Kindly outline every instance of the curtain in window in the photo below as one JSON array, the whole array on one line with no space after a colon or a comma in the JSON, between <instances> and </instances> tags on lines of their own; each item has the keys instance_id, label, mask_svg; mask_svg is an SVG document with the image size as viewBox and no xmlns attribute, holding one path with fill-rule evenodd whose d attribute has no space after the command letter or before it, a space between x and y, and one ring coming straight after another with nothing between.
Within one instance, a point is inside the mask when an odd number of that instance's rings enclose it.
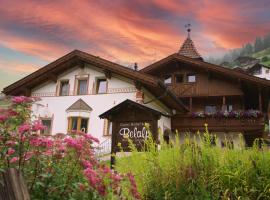
<instances>
[{"instance_id":1,"label":"curtain in window","mask_svg":"<svg viewBox=\"0 0 270 200\"><path fill-rule=\"evenodd\" d=\"M87 94L87 80L78 80L78 93L79 95L86 94Z\"/></svg>"}]
</instances>

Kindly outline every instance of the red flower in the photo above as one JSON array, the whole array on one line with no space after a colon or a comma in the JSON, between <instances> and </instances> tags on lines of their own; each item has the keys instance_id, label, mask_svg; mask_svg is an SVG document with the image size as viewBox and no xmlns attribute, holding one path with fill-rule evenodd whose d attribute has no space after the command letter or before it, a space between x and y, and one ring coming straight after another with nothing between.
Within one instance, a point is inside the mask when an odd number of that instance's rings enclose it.
<instances>
[{"instance_id":1,"label":"red flower","mask_svg":"<svg viewBox=\"0 0 270 200\"><path fill-rule=\"evenodd\" d=\"M10 155L14 154L15 152L16 151L12 148L8 148L7 154Z\"/></svg>"},{"instance_id":2,"label":"red flower","mask_svg":"<svg viewBox=\"0 0 270 200\"><path fill-rule=\"evenodd\" d=\"M24 124L18 127L19 133L22 133L20 134L27 132L31 129L31 126L28 124Z\"/></svg>"},{"instance_id":3,"label":"red flower","mask_svg":"<svg viewBox=\"0 0 270 200\"><path fill-rule=\"evenodd\" d=\"M8 162L13 163L14 163L18 161L20 159L18 157L14 157Z\"/></svg>"}]
</instances>

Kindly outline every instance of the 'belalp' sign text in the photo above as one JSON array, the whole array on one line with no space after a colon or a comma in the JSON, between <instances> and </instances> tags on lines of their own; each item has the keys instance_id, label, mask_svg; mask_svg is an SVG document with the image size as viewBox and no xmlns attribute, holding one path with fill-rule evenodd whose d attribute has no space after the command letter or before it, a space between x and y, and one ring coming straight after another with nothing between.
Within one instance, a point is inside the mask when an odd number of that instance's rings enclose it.
<instances>
[{"instance_id":1,"label":"'belalp' sign text","mask_svg":"<svg viewBox=\"0 0 270 200\"><path fill-rule=\"evenodd\" d=\"M149 135L148 131L145 126L145 122L122 122L124 123L120 123L119 135L120 135L124 138L128 138L134 140L139 139L137 140L142 140L147 139Z\"/></svg>"}]
</instances>

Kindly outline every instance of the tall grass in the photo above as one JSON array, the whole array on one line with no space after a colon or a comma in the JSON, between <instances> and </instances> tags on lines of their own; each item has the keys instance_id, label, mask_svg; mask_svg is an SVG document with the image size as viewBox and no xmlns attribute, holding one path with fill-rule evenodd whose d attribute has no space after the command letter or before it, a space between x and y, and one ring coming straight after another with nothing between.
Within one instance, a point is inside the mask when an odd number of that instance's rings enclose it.
<instances>
[{"instance_id":1,"label":"tall grass","mask_svg":"<svg viewBox=\"0 0 270 200\"><path fill-rule=\"evenodd\" d=\"M259 148L259 140L255 141L253 148L247 149L242 145L238 148L232 149L229 142L224 148L213 146L211 144L211 135L207 130L203 133L199 133L195 136L197 140L187 134L181 144L178 139L167 145L162 139L159 150L151 137L146 142L146 152L138 152L131 143L132 152L130 156L117 159L115 168L120 172L127 172L131 171L135 176L139 189L144 199L173 199L203 199L201 200L210 199L248 199L252 200L259 199L270 199L270 151L263 145Z\"/></svg>"}]
</instances>

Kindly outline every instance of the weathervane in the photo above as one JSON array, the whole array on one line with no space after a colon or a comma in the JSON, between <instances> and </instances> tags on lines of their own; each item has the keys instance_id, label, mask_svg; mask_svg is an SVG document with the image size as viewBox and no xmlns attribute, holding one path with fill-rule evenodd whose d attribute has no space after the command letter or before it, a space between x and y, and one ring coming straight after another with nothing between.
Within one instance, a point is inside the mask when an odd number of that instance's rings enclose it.
<instances>
[{"instance_id":1,"label":"weathervane","mask_svg":"<svg viewBox=\"0 0 270 200\"><path fill-rule=\"evenodd\" d=\"M190 38L191 24L189 23L187 24L185 24L185 28L187 29L188 34L188 38Z\"/></svg>"}]
</instances>

